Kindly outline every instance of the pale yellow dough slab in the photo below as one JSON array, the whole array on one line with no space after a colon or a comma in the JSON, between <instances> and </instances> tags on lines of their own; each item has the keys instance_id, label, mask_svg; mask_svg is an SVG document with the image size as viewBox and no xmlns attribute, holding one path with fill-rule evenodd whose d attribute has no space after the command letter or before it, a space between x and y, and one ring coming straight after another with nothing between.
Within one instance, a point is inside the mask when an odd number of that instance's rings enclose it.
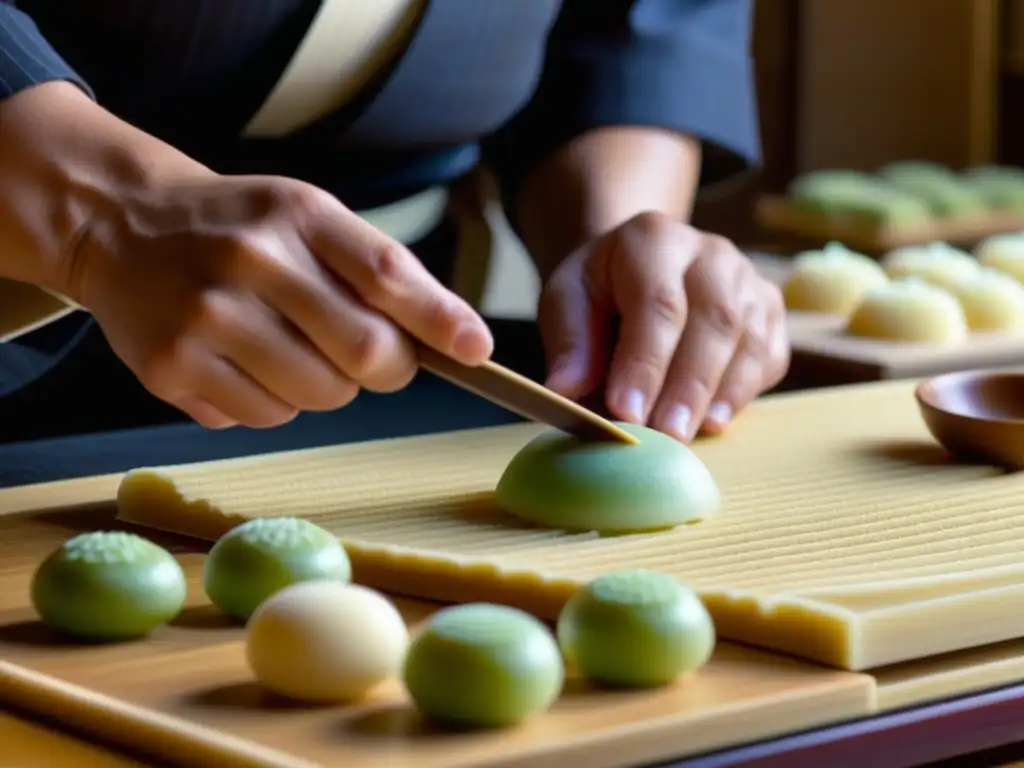
<instances>
[{"instance_id":1,"label":"pale yellow dough slab","mask_svg":"<svg viewBox=\"0 0 1024 768\"><path fill-rule=\"evenodd\" d=\"M612 538L527 528L494 509L490 494L506 462L540 427L521 425L335 447L139 472L122 488L121 515L136 522L212 539L249 516L305 515L340 534L352 557L357 581L408 595L445 601L500 600L552 618L576 586L599 573L618 568L649 567L675 574L700 590L723 637L775 649L849 669L862 670L1024 636L1024 475L951 463L926 432L913 399L911 382L846 387L767 398L745 412L726 437L695 446L718 480L724 497L722 509L708 521L669 532Z\"/></svg>"}]
</instances>

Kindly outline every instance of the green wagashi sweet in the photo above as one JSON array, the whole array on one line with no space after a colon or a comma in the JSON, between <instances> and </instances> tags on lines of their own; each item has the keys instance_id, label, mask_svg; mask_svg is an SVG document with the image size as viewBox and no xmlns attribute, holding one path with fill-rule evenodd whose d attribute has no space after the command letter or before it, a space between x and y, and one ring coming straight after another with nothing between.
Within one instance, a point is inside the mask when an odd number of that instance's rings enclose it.
<instances>
[{"instance_id":1,"label":"green wagashi sweet","mask_svg":"<svg viewBox=\"0 0 1024 768\"><path fill-rule=\"evenodd\" d=\"M559 696L564 682L564 664L557 642L546 626L531 615L514 608L489 604L467 604L443 609L432 616L413 640L407 652L404 667L404 681L411 698L423 713L440 722L467 727L498 727L511 725L534 713L547 709Z\"/></svg>"},{"instance_id":2,"label":"green wagashi sweet","mask_svg":"<svg viewBox=\"0 0 1024 768\"><path fill-rule=\"evenodd\" d=\"M144 636L173 619L180 613L187 594L186 580L181 566L167 550L135 534L112 531L96 531L75 536L67 541L45 559L34 574L31 585L31 599L43 623L78 638L96 640L124 640Z\"/></svg>"},{"instance_id":3,"label":"green wagashi sweet","mask_svg":"<svg viewBox=\"0 0 1024 768\"><path fill-rule=\"evenodd\" d=\"M351 565L345 550L333 534L308 520L293 517L255 518L236 527L220 538L210 550L204 569L204 588L211 602L228 615L245 622L261 603L283 588L299 582L317 579L329 579L346 582L351 579Z\"/></svg>"},{"instance_id":4,"label":"green wagashi sweet","mask_svg":"<svg viewBox=\"0 0 1024 768\"><path fill-rule=\"evenodd\" d=\"M598 577L582 588L567 602L558 620L557 636L564 655L582 677L604 685L626 687L649 687L667 684L697 669L709 660L715 645L715 629L711 617L699 597L690 589L669 575L649 570L634 570L609 573Z\"/></svg>"},{"instance_id":5,"label":"green wagashi sweet","mask_svg":"<svg viewBox=\"0 0 1024 768\"><path fill-rule=\"evenodd\" d=\"M641 439L638 445L610 442L585 442L558 430L546 430L520 450L508 465L497 486L496 497L500 507L513 515L548 528L620 533L665 529L706 517L717 509L721 499L719 490L709 470L690 448L668 435L643 426L620 423L621 428Z\"/></svg>"}]
</instances>

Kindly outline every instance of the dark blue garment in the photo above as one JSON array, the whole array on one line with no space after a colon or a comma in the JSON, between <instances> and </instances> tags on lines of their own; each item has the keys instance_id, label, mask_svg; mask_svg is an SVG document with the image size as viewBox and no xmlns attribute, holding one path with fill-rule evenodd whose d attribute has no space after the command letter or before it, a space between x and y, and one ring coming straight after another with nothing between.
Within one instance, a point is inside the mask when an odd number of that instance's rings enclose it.
<instances>
[{"instance_id":1,"label":"dark blue garment","mask_svg":"<svg viewBox=\"0 0 1024 768\"><path fill-rule=\"evenodd\" d=\"M114 113L224 173L277 173L300 178L330 190L355 210L380 205L461 176L484 158L497 172L507 195L547 152L591 128L613 125L645 125L677 130L700 137L733 158L735 168L758 160L759 150L754 84L750 55L752 0L430 0L408 45L395 62L340 111L282 140L243 140L238 137L279 78L320 6L317 0L0 0L0 101L32 85L58 79L73 80ZM81 336L81 318L64 323L65 337L0 346L0 437L4 430L3 394L48 370Z\"/></svg>"},{"instance_id":2,"label":"dark blue garment","mask_svg":"<svg viewBox=\"0 0 1024 768\"><path fill-rule=\"evenodd\" d=\"M510 184L552 148L589 128L617 124L654 125L697 135L752 163L759 155L757 120L750 54L751 0L523 0L512 1L430 0L410 43L396 61L346 107L287 140L241 141L238 136L272 89L317 11L317 0L0 0L0 100L35 83L62 78L77 81L113 112L223 171L278 172L317 179L355 208L368 207L359 191L373 186L373 202L408 193L410 187L449 181L477 161L475 151L458 151L487 137L490 160Z\"/></svg>"}]
</instances>

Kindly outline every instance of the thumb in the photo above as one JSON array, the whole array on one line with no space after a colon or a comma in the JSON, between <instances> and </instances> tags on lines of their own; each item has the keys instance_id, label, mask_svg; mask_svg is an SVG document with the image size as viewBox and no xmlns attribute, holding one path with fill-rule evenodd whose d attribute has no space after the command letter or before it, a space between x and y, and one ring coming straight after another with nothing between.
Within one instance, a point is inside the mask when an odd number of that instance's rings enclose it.
<instances>
[{"instance_id":1,"label":"thumb","mask_svg":"<svg viewBox=\"0 0 1024 768\"><path fill-rule=\"evenodd\" d=\"M557 270L546 284L541 296L538 311L538 322L548 365L547 387L570 399L577 400L592 392L601 384L611 351L610 345L612 316L605 307L590 296L582 271L575 263L565 263L563 269Z\"/></svg>"}]
</instances>

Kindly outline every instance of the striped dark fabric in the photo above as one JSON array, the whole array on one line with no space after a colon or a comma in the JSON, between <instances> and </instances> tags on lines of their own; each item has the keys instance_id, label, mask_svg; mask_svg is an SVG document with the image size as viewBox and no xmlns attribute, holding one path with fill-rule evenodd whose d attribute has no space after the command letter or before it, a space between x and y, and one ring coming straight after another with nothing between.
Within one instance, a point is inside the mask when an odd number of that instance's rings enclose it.
<instances>
[{"instance_id":1,"label":"striped dark fabric","mask_svg":"<svg viewBox=\"0 0 1024 768\"><path fill-rule=\"evenodd\" d=\"M733 157L736 168L759 160L758 126L749 43L753 0L431 0L404 53L348 106L284 140L243 140L240 133L271 90L305 34L322 0L0 0L0 115L3 100L35 84L60 79L75 81L109 110L223 172L268 173L295 176L327 188L356 210L379 205L451 180L471 169L483 155L509 190L547 151L593 127L621 124L658 126L696 135ZM17 366L0 364L0 392L18 385L10 380L15 369L21 381L38 356L25 354Z\"/></svg>"}]
</instances>

